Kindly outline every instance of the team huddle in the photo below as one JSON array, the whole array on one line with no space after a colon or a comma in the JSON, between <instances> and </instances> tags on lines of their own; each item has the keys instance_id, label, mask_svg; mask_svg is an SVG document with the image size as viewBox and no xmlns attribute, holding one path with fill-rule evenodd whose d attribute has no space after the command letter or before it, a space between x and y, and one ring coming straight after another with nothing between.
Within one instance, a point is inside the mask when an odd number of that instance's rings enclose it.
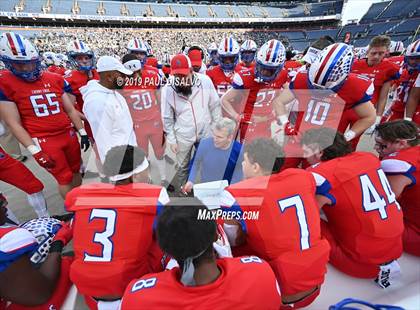
<instances>
[{"instance_id":1,"label":"team huddle","mask_svg":"<svg viewBox=\"0 0 420 310\"><path fill-rule=\"evenodd\" d=\"M383 289L393 285L401 273L398 260L404 252L420 257L420 154L418 126L420 122L420 39L412 43L403 51L386 36L374 36L365 52L322 36L301 55L294 55L278 40L272 39L259 47L250 39L239 44L232 36L210 45L206 53L200 46L189 46L182 53L157 61L149 44L136 37L127 43L127 53L120 58L103 54L97 62L87 43L77 39L68 43L65 55L44 51L42 58L35 46L24 36L7 32L0 36L0 58L5 68L0 71L0 137L7 129L54 178L65 207L61 215L50 217L41 181L24 164L10 156L0 146L0 179L24 191L38 218L22 224L7 206L7 198L0 194L0 309L60 309L73 283L90 309L229 309L296 309L308 306L320 295L329 263L351 277L370 279ZM101 182L86 182L82 156L91 147ZM355 150L363 134L374 134L376 154ZM221 209L225 215L234 214L240 216L200 220L203 211L216 212ZM197 183L217 185L208 194L213 199L211 205ZM156 166L161 181L151 180L151 166ZM72 255L62 255L63 248L72 241ZM167 172L175 163L175 176L171 180ZM258 219L242 216L251 212L258 215Z\"/></svg>"}]
</instances>

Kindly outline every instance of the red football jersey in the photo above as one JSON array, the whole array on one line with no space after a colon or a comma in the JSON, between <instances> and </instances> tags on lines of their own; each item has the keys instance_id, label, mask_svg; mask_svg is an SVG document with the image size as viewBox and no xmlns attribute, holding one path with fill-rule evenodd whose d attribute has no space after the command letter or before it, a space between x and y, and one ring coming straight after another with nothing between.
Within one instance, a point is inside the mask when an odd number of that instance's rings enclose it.
<instances>
[{"instance_id":1,"label":"red football jersey","mask_svg":"<svg viewBox=\"0 0 420 310\"><path fill-rule=\"evenodd\" d=\"M320 163L308 169L324 177L331 188L325 195L334 203L330 206L325 206L323 210L327 217L329 230L347 255L356 261L368 264L381 264L399 258L402 252L403 215L388 182L379 160L374 154L363 152L355 152L348 155ZM317 183L320 187L325 186L325 181Z\"/></svg>"},{"instance_id":2,"label":"red football jersey","mask_svg":"<svg viewBox=\"0 0 420 310\"><path fill-rule=\"evenodd\" d=\"M134 124L138 124L145 121L157 120L161 120L161 114L160 105L156 97L156 92L160 87L161 81L159 75L155 70L143 69L141 72L141 76L137 78L128 77L126 80L126 85L122 93L126 100L129 107Z\"/></svg>"},{"instance_id":3,"label":"red football jersey","mask_svg":"<svg viewBox=\"0 0 420 310\"><path fill-rule=\"evenodd\" d=\"M273 272L267 263L256 256L218 259L217 264L222 274L211 284L193 287L185 286L179 281L181 271L177 268L157 274L151 274L143 277L139 280L134 280L128 285L122 300L121 309L212 309L280 309L281 301L279 289Z\"/></svg>"},{"instance_id":4,"label":"red football jersey","mask_svg":"<svg viewBox=\"0 0 420 310\"><path fill-rule=\"evenodd\" d=\"M398 79L400 75L399 71L400 67L387 60L383 60L380 64L373 66L368 66L367 59L359 59L361 60L356 60L353 64L351 72L365 76L372 80L375 87L371 102L376 105L377 101L378 101L380 92L383 84L389 81Z\"/></svg>"},{"instance_id":5,"label":"red football jersey","mask_svg":"<svg viewBox=\"0 0 420 310\"><path fill-rule=\"evenodd\" d=\"M393 111L400 112L404 112L406 103L407 103L408 97L410 91L413 87L418 75L418 71L417 70L413 70L410 75L408 70L404 69L402 73L400 78L396 81L396 99L393 103L392 108Z\"/></svg>"},{"instance_id":6,"label":"red football jersey","mask_svg":"<svg viewBox=\"0 0 420 310\"><path fill-rule=\"evenodd\" d=\"M0 100L11 101L15 103L19 111L22 124L31 137L40 137L56 135L67 131L71 126L70 120L63 107L62 96L64 92L70 92L69 86L62 76L57 74L44 71L39 79L33 82L27 82L17 77L9 71L0 71Z\"/></svg>"},{"instance_id":7,"label":"red football jersey","mask_svg":"<svg viewBox=\"0 0 420 310\"><path fill-rule=\"evenodd\" d=\"M254 69L245 68L235 73L233 78L232 87L236 89L242 89L244 92L247 91L247 99L244 107L238 111L243 111L245 121L250 121L253 115L260 116L266 116L273 115L273 111L272 102L288 78L287 71L283 69L278 75L276 79L270 83L258 82L257 83Z\"/></svg>"},{"instance_id":8,"label":"red football jersey","mask_svg":"<svg viewBox=\"0 0 420 310\"><path fill-rule=\"evenodd\" d=\"M398 198L398 200L403 210L404 221L411 222L420 235L420 155L420 146L414 146L389 155L382 160L382 168L386 173L391 175L400 174L404 175L412 180L412 184L406 187Z\"/></svg>"},{"instance_id":9,"label":"red football jersey","mask_svg":"<svg viewBox=\"0 0 420 310\"><path fill-rule=\"evenodd\" d=\"M239 72L242 68L242 66L238 65L235 68L234 72L226 73L221 69L220 65L218 65L210 68L206 70L206 75L208 75L212 81L215 88L220 98L221 97L232 87L232 85L233 77L235 72Z\"/></svg>"},{"instance_id":10,"label":"red football jersey","mask_svg":"<svg viewBox=\"0 0 420 310\"><path fill-rule=\"evenodd\" d=\"M53 65L51 67L50 65L47 69L49 72L58 74L63 76L67 70L65 68Z\"/></svg>"},{"instance_id":11,"label":"red football jersey","mask_svg":"<svg viewBox=\"0 0 420 310\"><path fill-rule=\"evenodd\" d=\"M76 70L72 70L65 75L65 79L70 85L72 94L76 97L76 104L75 106L78 111L83 113L82 110L84 101L83 100L82 94L80 92L80 88L88 83L89 80L99 80L99 75L96 70L91 70L92 77L89 77L85 71Z\"/></svg>"},{"instance_id":12,"label":"red football jersey","mask_svg":"<svg viewBox=\"0 0 420 310\"><path fill-rule=\"evenodd\" d=\"M330 249L327 241L321 238L319 207L315 199L316 185L315 180L311 173L298 169L286 169L278 174L248 179L230 186L225 191L222 197L222 205L224 210L242 213L246 211L254 211L259 212L258 219L247 220L241 221L242 228L246 234L246 241L248 245L252 249L254 254L268 261L276 274L280 285L282 294L289 295L310 289L323 283Z\"/></svg>"},{"instance_id":13,"label":"red football jersey","mask_svg":"<svg viewBox=\"0 0 420 310\"><path fill-rule=\"evenodd\" d=\"M161 207L169 201L166 190L159 186L141 183L115 186L110 184L96 183L82 186L74 189L67 194L65 204L67 211L76 213L73 224L74 230L73 240L74 244L75 260L71 267L70 278L82 294L95 297L108 296L121 296L130 281L151 271L148 262L148 253L153 241L153 225L155 218Z\"/></svg>"},{"instance_id":14,"label":"red football jersey","mask_svg":"<svg viewBox=\"0 0 420 310\"><path fill-rule=\"evenodd\" d=\"M402 66L404 63L404 55L401 55L397 56L392 56L387 58L387 60L395 64L399 67L403 67Z\"/></svg>"}]
</instances>

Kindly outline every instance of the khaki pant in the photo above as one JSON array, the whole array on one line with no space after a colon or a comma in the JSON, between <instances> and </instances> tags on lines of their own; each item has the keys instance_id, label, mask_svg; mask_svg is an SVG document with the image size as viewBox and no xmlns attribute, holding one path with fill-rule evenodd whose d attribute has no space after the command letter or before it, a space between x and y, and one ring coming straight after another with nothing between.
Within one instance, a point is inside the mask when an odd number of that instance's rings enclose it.
<instances>
[{"instance_id":1,"label":"khaki pant","mask_svg":"<svg viewBox=\"0 0 420 310\"><path fill-rule=\"evenodd\" d=\"M177 190L178 189L185 184L188 178L189 170L189 166L191 159L192 152L195 145L194 143L188 143L178 142L178 152L176 155L176 159L178 168L175 177L173 184Z\"/></svg>"}]
</instances>

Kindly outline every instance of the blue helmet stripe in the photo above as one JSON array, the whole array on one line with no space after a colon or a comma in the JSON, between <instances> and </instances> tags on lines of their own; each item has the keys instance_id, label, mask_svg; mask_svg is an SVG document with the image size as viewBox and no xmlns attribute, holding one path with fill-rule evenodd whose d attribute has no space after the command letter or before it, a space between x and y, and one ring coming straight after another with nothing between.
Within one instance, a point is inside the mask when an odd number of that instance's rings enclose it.
<instances>
[{"instance_id":1,"label":"blue helmet stripe","mask_svg":"<svg viewBox=\"0 0 420 310\"><path fill-rule=\"evenodd\" d=\"M339 51L335 56L333 60L330 64L326 73L321 83L321 85L325 86L326 83L331 72L342 55L347 49L348 46L347 45L343 45Z\"/></svg>"},{"instance_id":2,"label":"blue helmet stripe","mask_svg":"<svg viewBox=\"0 0 420 310\"><path fill-rule=\"evenodd\" d=\"M274 48L274 53L272 57L272 61L276 61L275 60L277 57L279 50L280 44L279 46L279 41L276 41L276 44Z\"/></svg>"},{"instance_id":3,"label":"blue helmet stripe","mask_svg":"<svg viewBox=\"0 0 420 310\"><path fill-rule=\"evenodd\" d=\"M27 56L26 51L21 38L20 35L15 35L16 40L19 46L20 50L22 54L22 56Z\"/></svg>"},{"instance_id":4,"label":"blue helmet stripe","mask_svg":"<svg viewBox=\"0 0 420 310\"><path fill-rule=\"evenodd\" d=\"M232 52L233 46L232 37L230 37L229 40L229 52Z\"/></svg>"},{"instance_id":5,"label":"blue helmet stripe","mask_svg":"<svg viewBox=\"0 0 420 310\"><path fill-rule=\"evenodd\" d=\"M84 49L84 46L82 41L79 41L81 49Z\"/></svg>"}]
</instances>

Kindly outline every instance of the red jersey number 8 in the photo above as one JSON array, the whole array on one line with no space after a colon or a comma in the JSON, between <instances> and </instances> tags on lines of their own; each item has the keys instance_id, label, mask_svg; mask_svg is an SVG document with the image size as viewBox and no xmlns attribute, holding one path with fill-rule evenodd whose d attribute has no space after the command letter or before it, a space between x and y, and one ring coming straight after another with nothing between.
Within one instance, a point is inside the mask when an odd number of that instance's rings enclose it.
<instances>
[{"instance_id":1,"label":"red jersey number 8","mask_svg":"<svg viewBox=\"0 0 420 310\"><path fill-rule=\"evenodd\" d=\"M39 117L43 117L60 113L60 107L59 103L56 99L56 94L54 93L49 93L45 94L33 95L29 97L36 116Z\"/></svg>"}]
</instances>

